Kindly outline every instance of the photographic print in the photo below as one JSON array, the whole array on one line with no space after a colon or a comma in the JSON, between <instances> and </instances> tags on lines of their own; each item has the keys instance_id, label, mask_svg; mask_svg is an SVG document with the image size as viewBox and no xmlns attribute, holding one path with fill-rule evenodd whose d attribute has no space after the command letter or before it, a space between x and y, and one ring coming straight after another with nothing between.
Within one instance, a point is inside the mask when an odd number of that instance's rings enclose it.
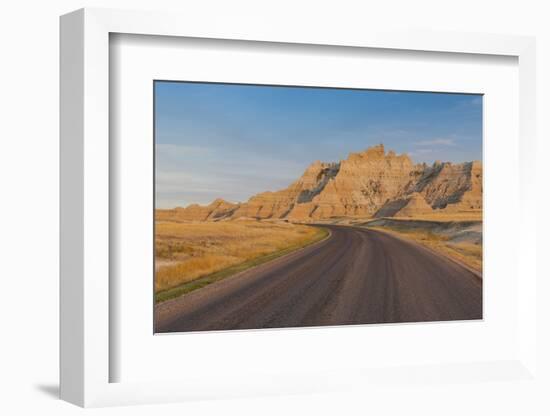
<instances>
[{"instance_id":1,"label":"photographic print","mask_svg":"<svg viewBox=\"0 0 550 416\"><path fill-rule=\"evenodd\" d=\"M154 287L156 333L329 326L482 319L482 231L483 209L482 123L483 95L471 94L167 81L154 81L155 206Z\"/></svg>"}]
</instances>

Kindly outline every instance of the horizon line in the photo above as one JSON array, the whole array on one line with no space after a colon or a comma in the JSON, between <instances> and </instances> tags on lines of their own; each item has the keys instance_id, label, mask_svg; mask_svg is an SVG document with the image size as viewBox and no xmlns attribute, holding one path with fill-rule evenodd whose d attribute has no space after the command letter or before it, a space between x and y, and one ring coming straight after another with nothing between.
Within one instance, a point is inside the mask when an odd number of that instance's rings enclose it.
<instances>
[{"instance_id":1,"label":"horizon line","mask_svg":"<svg viewBox=\"0 0 550 416\"><path fill-rule=\"evenodd\" d=\"M254 196L264 193L274 193L282 191L292 185L299 178L295 179L285 187L273 190L268 190L255 193L248 197L247 199L235 202L225 198L219 197L212 199L212 201L206 204L201 204L197 202L192 202L185 205L179 205L168 208L158 208L156 202L156 191L155 194L155 201L154 210L167 210L180 208L184 209L194 205L202 207L209 206L217 200L221 200L236 205L245 204ZM384 150L384 157L387 157L391 152L397 157L406 157L410 159L414 166L422 165L423 166L430 166L427 162L414 162L413 158L406 152L401 153L399 154L392 150L386 150L384 143L379 143L379 144L368 147L366 149L355 152L351 151L348 154L348 158L340 160L336 162L326 162L318 160L309 163L304 169L301 177L310 166L316 163L331 164L340 164L349 159L352 154L360 154L365 153L371 149L381 146ZM473 159L475 160L458 162L454 162L436 160L431 164L431 166L447 164L454 165L458 165L477 162L483 164L482 160ZM155 188L156 186L156 171L155 173Z\"/></svg>"}]
</instances>

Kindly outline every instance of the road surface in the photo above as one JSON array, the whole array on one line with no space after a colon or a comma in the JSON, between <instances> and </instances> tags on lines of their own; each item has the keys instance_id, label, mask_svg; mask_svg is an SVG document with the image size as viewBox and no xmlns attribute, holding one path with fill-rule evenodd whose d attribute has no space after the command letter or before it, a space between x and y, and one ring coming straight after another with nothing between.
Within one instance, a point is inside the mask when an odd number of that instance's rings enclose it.
<instances>
[{"instance_id":1,"label":"road surface","mask_svg":"<svg viewBox=\"0 0 550 416\"><path fill-rule=\"evenodd\" d=\"M341 226L327 226L331 233L330 237L321 242L180 297L157 305L155 309L155 332L170 332L334 325L482 319L482 282L474 274L456 263L417 244L379 231Z\"/></svg>"}]
</instances>

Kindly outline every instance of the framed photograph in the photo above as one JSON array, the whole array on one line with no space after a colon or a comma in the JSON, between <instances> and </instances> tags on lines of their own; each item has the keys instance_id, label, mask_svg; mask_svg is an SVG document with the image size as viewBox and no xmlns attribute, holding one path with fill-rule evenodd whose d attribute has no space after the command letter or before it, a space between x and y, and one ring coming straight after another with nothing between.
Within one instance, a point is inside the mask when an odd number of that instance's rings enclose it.
<instances>
[{"instance_id":1,"label":"framed photograph","mask_svg":"<svg viewBox=\"0 0 550 416\"><path fill-rule=\"evenodd\" d=\"M482 94L473 94L213 83L156 80L154 84L155 180L155 333L437 321L482 320L482 223L483 199L482 130Z\"/></svg>"},{"instance_id":2,"label":"framed photograph","mask_svg":"<svg viewBox=\"0 0 550 416\"><path fill-rule=\"evenodd\" d=\"M358 33L288 30L263 22L220 22L205 26L189 17L155 13L86 9L61 17L61 397L80 406L91 406L368 389L424 383L536 382L536 272L533 259L535 217L525 214L531 201L535 103L534 40L529 37L366 30ZM517 218L518 226L510 227L510 218Z\"/></svg>"}]
</instances>

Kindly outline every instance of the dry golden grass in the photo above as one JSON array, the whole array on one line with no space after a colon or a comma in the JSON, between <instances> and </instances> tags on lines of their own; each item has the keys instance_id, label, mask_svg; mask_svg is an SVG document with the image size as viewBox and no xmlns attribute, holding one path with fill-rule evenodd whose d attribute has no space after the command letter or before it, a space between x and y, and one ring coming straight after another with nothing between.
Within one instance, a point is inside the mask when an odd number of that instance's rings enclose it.
<instances>
[{"instance_id":1,"label":"dry golden grass","mask_svg":"<svg viewBox=\"0 0 550 416\"><path fill-rule=\"evenodd\" d=\"M412 217L391 217L397 219L415 220L417 219L421 220L438 221L482 221L482 210L472 211L467 211L447 212L439 210L435 210L433 213L425 214L419 214Z\"/></svg>"},{"instance_id":2,"label":"dry golden grass","mask_svg":"<svg viewBox=\"0 0 550 416\"><path fill-rule=\"evenodd\" d=\"M183 214L184 210L181 208L175 208L171 209L155 209L155 220L158 221L183 222L189 222L188 218Z\"/></svg>"},{"instance_id":3,"label":"dry golden grass","mask_svg":"<svg viewBox=\"0 0 550 416\"><path fill-rule=\"evenodd\" d=\"M224 269L290 248L298 248L318 239L324 235L318 228L286 223L274 223L251 221L208 222L185 223L157 221L156 226L155 258L162 265L156 270L155 287L156 292L164 291Z\"/></svg>"},{"instance_id":4,"label":"dry golden grass","mask_svg":"<svg viewBox=\"0 0 550 416\"><path fill-rule=\"evenodd\" d=\"M410 230L400 227L391 227L385 226L383 227L368 227L402 236L408 238L426 246L434 250L457 260L480 272L482 269L482 245L467 242L455 243L449 241L449 237L431 232L426 230Z\"/></svg>"}]
</instances>

